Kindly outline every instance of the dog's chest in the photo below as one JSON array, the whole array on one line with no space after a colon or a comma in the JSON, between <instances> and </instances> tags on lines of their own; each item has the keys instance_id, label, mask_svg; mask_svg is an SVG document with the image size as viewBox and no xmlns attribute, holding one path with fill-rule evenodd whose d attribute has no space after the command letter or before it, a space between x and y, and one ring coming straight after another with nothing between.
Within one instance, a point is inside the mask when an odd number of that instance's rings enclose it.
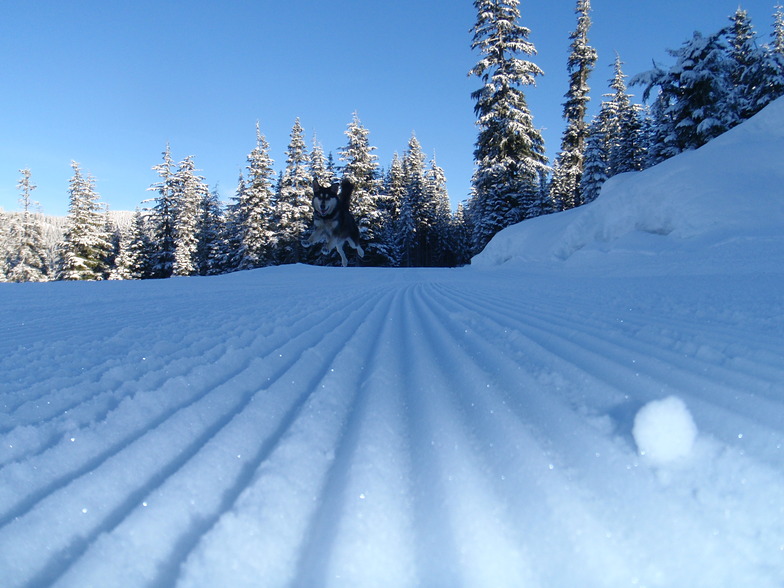
<instances>
[{"instance_id":1,"label":"dog's chest","mask_svg":"<svg viewBox=\"0 0 784 588\"><path fill-rule=\"evenodd\" d=\"M339 223L337 218L331 218L327 219L321 218L315 218L314 221L314 225L317 230L329 232L333 232L337 227Z\"/></svg>"}]
</instances>

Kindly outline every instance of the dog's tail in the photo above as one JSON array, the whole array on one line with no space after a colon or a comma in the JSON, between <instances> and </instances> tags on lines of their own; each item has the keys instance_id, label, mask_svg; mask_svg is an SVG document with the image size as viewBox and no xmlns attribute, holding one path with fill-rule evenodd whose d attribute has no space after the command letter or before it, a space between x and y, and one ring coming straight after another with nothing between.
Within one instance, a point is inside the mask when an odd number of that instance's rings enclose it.
<instances>
[{"instance_id":1,"label":"dog's tail","mask_svg":"<svg viewBox=\"0 0 784 588\"><path fill-rule=\"evenodd\" d=\"M343 204L347 207L349 206L354 187L354 185L348 178L344 178L340 185L340 198Z\"/></svg>"}]
</instances>

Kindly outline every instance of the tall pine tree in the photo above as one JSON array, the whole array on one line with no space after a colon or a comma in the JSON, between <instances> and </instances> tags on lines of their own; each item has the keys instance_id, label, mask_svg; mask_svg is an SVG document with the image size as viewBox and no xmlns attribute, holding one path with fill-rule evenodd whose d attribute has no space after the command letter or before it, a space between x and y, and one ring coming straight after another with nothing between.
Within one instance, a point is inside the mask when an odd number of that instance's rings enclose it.
<instances>
[{"instance_id":1,"label":"tall pine tree","mask_svg":"<svg viewBox=\"0 0 784 588\"><path fill-rule=\"evenodd\" d=\"M122 236L120 243L120 249L109 279L121 280L132 279L145 279L153 277L153 260L155 255L150 236L150 215L136 208L131 225Z\"/></svg>"},{"instance_id":2,"label":"tall pine tree","mask_svg":"<svg viewBox=\"0 0 784 588\"><path fill-rule=\"evenodd\" d=\"M385 235L385 242L390 245L391 260L388 265L399 266L403 264L405 258L408 263L409 258L405 257L407 252L412 245L415 229L413 214L409 208L404 209L407 193L405 172L403 160L395 151L392 161L384 179L385 207L386 214Z\"/></svg>"},{"instance_id":3,"label":"tall pine tree","mask_svg":"<svg viewBox=\"0 0 784 588\"><path fill-rule=\"evenodd\" d=\"M157 197L153 199L154 205L150 213L152 232L151 240L153 252L152 265L152 278L170 278L174 271L176 244L176 223L177 205L174 186L174 164L172 159L170 146L168 143L163 153L163 162L151 168L158 173L160 180L150 186L148 190L157 192Z\"/></svg>"},{"instance_id":4,"label":"tall pine tree","mask_svg":"<svg viewBox=\"0 0 784 588\"><path fill-rule=\"evenodd\" d=\"M453 258L452 221L451 207L446 185L446 177L443 169L438 166L434 155L425 174L425 197L423 214L428 225L428 230L425 242L426 247L425 266L435 267L451 266L455 265Z\"/></svg>"},{"instance_id":5,"label":"tall pine tree","mask_svg":"<svg viewBox=\"0 0 784 588\"><path fill-rule=\"evenodd\" d=\"M550 198L556 210L564 210L578 206L584 202L580 189L584 165L585 144L589 126L586 120L587 106L590 99L589 94L588 78L594 67L597 57L596 49L588 45L588 33L591 25L590 12L590 0L577 0L576 12L578 16L577 29L570 34L571 44L571 51L567 61L567 70L569 74L569 89L566 93L563 114L566 124L560 151L554 164L552 181L550 188Z\"/></svg>"},{"instance_id":6,"label":"tall pine tree","mask_svg":"<svg viewBox=\"0 0 784 588\"><path fill-rule=\"evenodd\" d=\"M276 238L273 226L274 216L273 202L275 174L273 168L273 161L269 155L269 145L265 137L261 134L258 122L256 128L256 145L247 158L247 178L240 177L235 204L231 206L230 217L231 234L229 240L234 244L230 266L235 269L251 269L272 264Z\"/></svg>"},{"instance_id":7,"label":"tall pine tree","mask_svg":"<svg viewBox=\"0 0 784 588\"><path fill-rule=\"evenodd\" d=\"M476 169L472 179L472 200L470 208L474 229L473 242L475 251L481 250L494 234L509 225L538 214L541 194L540 179L547 169L542 136L534 126L521 86L534 85L536 76L544 74L538 66L516 56L536 54L534 46L528 39L530 30L518 24L520 17L519 0L474 0L478 18L472 30L473 36L472 49L480 51L481 59L469 73L480 78L484 86L472 93L479 131L474 154Z\"/></svg>"},{"instance_id":8,"label":"tall pine tree","mask_svg":"<svg viewBox=\"0 0 784 588\"><path fill-rule=\"evenodd\" d=\"M29 169L24 169L20 171L22 176L17 186L21 193L19 200L22 211L22 217L11 225L11 231L9 253L7 260L7 277L9 281L18 282L39 282L48 280L48 269L46 259L46 248L40 216L32 211L33 206L32 193L36 188L31 179L31 173Z\"/></svg>"},{"instance_id":9,"label":"tall pine tree","mask_svg":"<svg viewBox=\"0 0 784 588\"><path fill-rule=\"evenodd\" d=\"M225 221L217 187L210 191L204 192L200 203L198 237L198 242L196 254L198 273L202 275L213 275L221 273L223 269L223 260L225 256L224 230Z\"/></svg>"},{"instance_id":10,"label":"tall pine tree","mask_svg":"<svg viewBox=\"0 0 784 588\"><path fill-rule=\"evenodd\" d=\"M771 35L773 39L773 43L771 48L773 52L777 53L784 56L784 6L777 4L775 8L773 31Z\"/></svg>"},{"instance_id":11,"label":"tall pine tree","mask_svg":"<svg viewBox=\"0 0 784 588\"><path fill-rule=\"evenodd\" d=\"M655 119L654 161L658 162L686 150L700 147L738 122L737 112L731 106L730 95L732 84L729 79L730 67L722 32L706 37L696 31L690 40L685 42L678 50L668 50L670 54L676 58L676 62L668 71L658 66L634 77L631 83L645 85L643 99L647 100L653 88L658 87L659 91L653 103L652 112Z\"/></svg>"},{"instance_id":12,"label":"tall pine tree","mask_svg":"<svg viewBox=\"0 0 784 588\"><path fill-rule=\"evenodd\" d=\"M173 275L182 276L198 274L198 247L202 208L202 203L208 194L208 189L201 176L197 175L193 156L188 156L180 164L172 179L172 194L174 202L174 261L172 269Z\"/></svg>"},{"instance_id":13,"label":"tall pine tree","mask_svg":"<svg viewBox=\"0 0 784 588\"><path fill-rule=\"evenodd\" d=\"M69 183L69 209L65 234L62 248L60 278L66 280L101 280L108 276L109 270L107 259L111 251L111 243L105 229L105 221L98 195L94 187L94 180L90 177L84 177L77 162L71 163L74 174Z\"/></svg>"},{"instance_id":14,"label":"tall pine tree","mask_svg":"<svg viewBox=\"0 0 784 588\"><path fill-rule=\"evenodd\" d=\"M297 263L303 261L304 251L301 242L311 219L312 177L310 169L311 162L308 155L304 138L304 132L297 118L290 134L290 142L287 150L286 167L282 175L275 205L275 216L277 228L277 241L276 254L279 264Z\"/></svg>"},{"instance_id":15,"label":"tall pine tree","mask_svg":"<svg viewBox=\"0 0 784 588\"><path fill-rule=\"evenodd\" d=\"M369 143L369 130L362 125L356 111L345 132L348 140L346 146L339 150L339 159L343 162L342 169L343 176L354 184L351 207L360 231L360 238L365 254L362 264L381 266L389 265L392 254L388 245L383 239L385 232L383 226L384 218L382 200L380 192L381 184L377 157L373 152L377 149ZM336 256L333 252L332 259L335 263Z\"/></svg>"},{"instance_id":16,"label":"tall pine tree","mask_svg":"<svg viewBox=\"0 0 784 588\"><path fill-rule=\"evenodd\" d=\"M613 76L610 82L610 87L614 92L606 95L610 100L603 102L600 112L600 120L605 124L604 135L605 145L607 149L608 178L620 173L643 170L646 152L646 147L643 140L642 128L641 107L632 101L633 96L628 93L625 81L626 77L622 70L623 63L617 53L613 66Z\"/></svg>"},{"instance_id":17,"label":"tall pine tree","mask_svg":"<svg viewBox=\"0 0 784 588\"><path fill-rule=\"evenodd\" d=\"M425 265L425 257L427 242L428 220L425 214L426 187L425 164L425 156L416 137L413 134L409 141L403 160L404 184L405 190L401 208L401 216L404 222L400 228L406 232L400 234L401 242L402 264L406 267L416 267Z\"/></svg>"}]
</instances>

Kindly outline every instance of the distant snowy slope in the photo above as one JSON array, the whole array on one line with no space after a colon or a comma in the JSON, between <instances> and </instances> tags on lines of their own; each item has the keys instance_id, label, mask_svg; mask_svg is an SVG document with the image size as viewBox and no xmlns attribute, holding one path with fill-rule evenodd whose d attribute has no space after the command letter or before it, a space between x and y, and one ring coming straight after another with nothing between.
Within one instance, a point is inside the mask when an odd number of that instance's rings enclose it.
<instances>
[{"instance_id":1,"label":"distant snowy slope","mask_svg":"<svg viewBox=\"0 0 784 588\"><path fill-rule=\"evenodd\" d=\"M695 263L706 262L713 268L723 260L724 252L713 250L750 236L767 241L767 246L784 252L784 98L781 98L747 121L697 150L683 153L643 172L622 174L611 178L604 186L598 200L580 208L523 222L501 231L471 263L476 267L488 267L510 262L532 262L568 260L573 264L589 260L595 251L652 254L680 250L696 254Z\"/></svg>"}]
</instances>

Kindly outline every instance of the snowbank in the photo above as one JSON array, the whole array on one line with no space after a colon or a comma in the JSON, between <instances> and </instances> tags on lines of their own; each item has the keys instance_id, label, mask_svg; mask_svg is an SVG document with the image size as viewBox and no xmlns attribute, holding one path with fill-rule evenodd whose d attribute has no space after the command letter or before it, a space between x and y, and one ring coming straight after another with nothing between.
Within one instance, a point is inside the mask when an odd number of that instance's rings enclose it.
<instances>
[{"instance_id":1,"label":"snowbank","mask_svg":"<svg viewBox=\"0 0 784 588\"><path fill-rule=\"evenodd\" d=\"M611 178L604 186L598 199L583 207L526 221L502 230L472 262L473 267L490 267L513 262L535 262L568 261L573 264L595 259L599 253L623 254L627 262L629 254L651 258L669 252L686 252L697 255L696 261L715 267L721 265L729 248L753 238L766 249L784 252L781 230L784 225L784 167L781 156L784 151L784 99L779 99L752 118L697 150L683 153L643 172L622 174Z\"/></svg>"}]
</instances>

